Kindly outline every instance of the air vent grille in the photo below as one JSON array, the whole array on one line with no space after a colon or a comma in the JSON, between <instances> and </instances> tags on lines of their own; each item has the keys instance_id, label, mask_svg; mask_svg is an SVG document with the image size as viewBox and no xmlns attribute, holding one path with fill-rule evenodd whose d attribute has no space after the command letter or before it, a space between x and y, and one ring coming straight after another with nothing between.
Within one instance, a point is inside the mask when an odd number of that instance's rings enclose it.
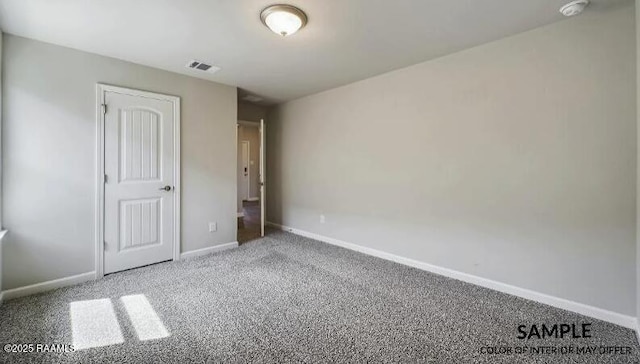
<instances>
[{"instance_id":1,"label":"air vent grille","mask_svg":"<svg viewBox=\"0 0 640 364\"><path fill-rule=\"evenodd\" d=\"M204 71L211 73L217 72L221 68L199 61L195 60L191 60L186 66L188 68L197 70Z\"/></svg>"}]
</instances>

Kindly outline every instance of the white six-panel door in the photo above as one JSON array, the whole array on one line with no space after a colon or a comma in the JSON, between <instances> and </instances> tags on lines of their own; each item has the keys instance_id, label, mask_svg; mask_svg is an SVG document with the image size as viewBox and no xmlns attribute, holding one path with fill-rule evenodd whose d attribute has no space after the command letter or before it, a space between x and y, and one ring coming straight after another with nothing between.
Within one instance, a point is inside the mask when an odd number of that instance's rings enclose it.
<instances>
[{"instance_id":1,"label":"white six-panel door","mask_svg":"<svg viewBox=\"0 0 640 364\"><path fill-rule=\"evenodd\" d=\"M175 185L174 139L175 107L172 101L111 91L104 91L104 102L106 106L104 117L104 168L105 172L104 197L104 274L169 260L174 257L174 228L176 208L174 201Z\"/></svg>"}]
</instances>

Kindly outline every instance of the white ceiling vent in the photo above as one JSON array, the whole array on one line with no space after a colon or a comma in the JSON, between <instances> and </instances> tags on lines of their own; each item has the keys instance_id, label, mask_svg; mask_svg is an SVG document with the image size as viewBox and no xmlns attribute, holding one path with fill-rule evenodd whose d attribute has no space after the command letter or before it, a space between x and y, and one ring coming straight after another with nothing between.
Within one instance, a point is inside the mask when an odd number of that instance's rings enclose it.
<instances>
[{"instance_id":1,"label":"white ceiling vent","mask_svg":"<svg viewBox=\"0 0 640 364\"><path fill-rule=\"evenodd\" d=\"M211 73L214 73L220 70L220 67L213 66L200 61L195 60L191 60L186 66L188 68L196 70L203 71Z\"/></svg>"}]
</instances>

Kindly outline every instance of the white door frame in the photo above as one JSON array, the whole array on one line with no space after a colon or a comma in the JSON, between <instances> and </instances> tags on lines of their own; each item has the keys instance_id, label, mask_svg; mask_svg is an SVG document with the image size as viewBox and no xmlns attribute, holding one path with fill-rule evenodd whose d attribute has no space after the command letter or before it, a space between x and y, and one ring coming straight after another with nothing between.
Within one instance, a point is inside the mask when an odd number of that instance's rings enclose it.
<instances>
[{"instance_id":1,"label":"white door frame","mask_svg":"<svg viewBox=\"0 0 640 364\"><path fill-rule=\"evenodd\" d=\"M263 118L260 121L259 133L260 143L259 155L260 153L259 170L260 205L261 211L261 236L264 237L265 235L266 211L266 125Z\"/></svg>"},{"instance_id":2,"label":"white door frame","mask_svg":"<svg viewBox=\"0 0 640 364\"><path fill-rule=\"evenodd\" d=\"M96 179L95 202L95 278L100 280L104 275L104 203L105 193L104 189L105 177L105 137L104 133L105 121L105 111L104 98L105 92L111 92L134 96L143 97L167 101L173 103L174 117L174 152L174 217L173 260L177 261L180 257L180 190L180 108L180 97L167 95L97 83L96 88Z\"/></svg>"}]
</instances>

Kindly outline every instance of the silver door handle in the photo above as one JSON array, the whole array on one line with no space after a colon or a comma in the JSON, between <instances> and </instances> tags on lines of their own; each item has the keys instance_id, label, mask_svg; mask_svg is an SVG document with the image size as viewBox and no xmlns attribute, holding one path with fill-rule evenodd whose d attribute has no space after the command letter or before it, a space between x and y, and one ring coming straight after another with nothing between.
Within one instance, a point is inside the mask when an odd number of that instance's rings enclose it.
<instances>
[{"instance_id":1,"label":"silver door handle","mask_svg":"<svg viewBox=\"0 0 640 364\"><path fill-rule=\"evenodd\" d=\"M159 190L170 191L172 190L172 186L166 185L168 186L166 186L159 188Z\"/></svg>"}]
</instances>

